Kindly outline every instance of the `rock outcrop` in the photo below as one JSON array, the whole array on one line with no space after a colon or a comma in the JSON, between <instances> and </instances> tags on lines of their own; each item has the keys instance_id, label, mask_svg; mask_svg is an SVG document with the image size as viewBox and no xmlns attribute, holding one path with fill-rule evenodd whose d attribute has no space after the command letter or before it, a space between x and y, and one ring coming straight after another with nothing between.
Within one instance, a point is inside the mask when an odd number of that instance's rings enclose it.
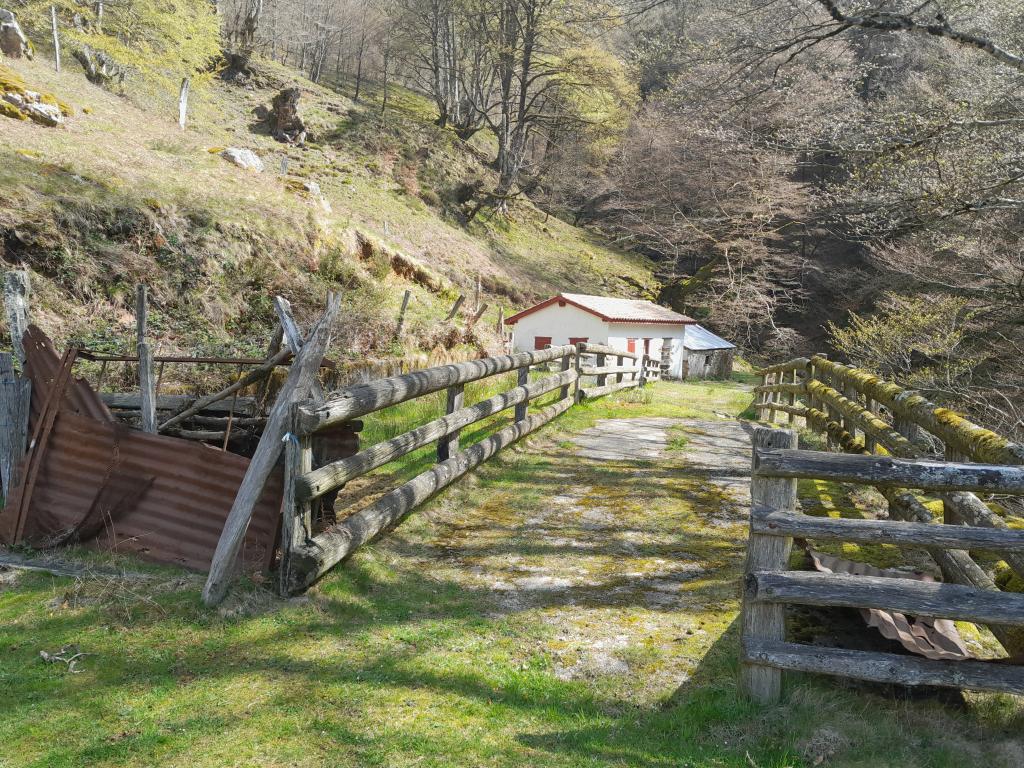
<instances>
[{"instance_id":1,"label":"rock outcrop","mask_svg":"<svg viewBox=\"0 0 1024 768\"><path fill-rule=\"evenodd\" d=\"M0 8L0 51L6 56L17 59L23 56L29 59L33 56L32 47L17 21L14 13L9 10Z\"/></svg>"}]
</instances>

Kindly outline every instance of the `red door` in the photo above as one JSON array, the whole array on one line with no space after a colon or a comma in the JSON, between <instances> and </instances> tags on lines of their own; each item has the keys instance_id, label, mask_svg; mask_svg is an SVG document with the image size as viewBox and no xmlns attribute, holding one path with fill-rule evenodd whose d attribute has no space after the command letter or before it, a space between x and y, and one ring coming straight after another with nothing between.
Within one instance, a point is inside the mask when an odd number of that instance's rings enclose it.
<instances>
[{"instance_id":1,"label":"red door","mask_svg":"<svg viewBox=\"0 0 1024 768\"><path fill-rule=\"evenodd\" d=\"M534 350L542 350L551 345L552 337L548 337L536 336L534 342Z\"/></svg>"},{"instance_id":2,"label":"red door","mask_svg":"<svg viewBox=\"0 0 1024 768\"><path fill-rule=\"evenodd\" d=\"M644 354L650 356L650 346L652 339L650 338L643 338L643 344Z\"/></svg>"},{"instance_id":3,"label":"red door","mask_svg":"<svg viewBox=\"0 0 1024 768\"><path fill-rule=\"evenodd\" d=\"M627 341L627 351L631 353L635 353L636 349L636 339L630 337Z\"/></svg>"}]
</instances>

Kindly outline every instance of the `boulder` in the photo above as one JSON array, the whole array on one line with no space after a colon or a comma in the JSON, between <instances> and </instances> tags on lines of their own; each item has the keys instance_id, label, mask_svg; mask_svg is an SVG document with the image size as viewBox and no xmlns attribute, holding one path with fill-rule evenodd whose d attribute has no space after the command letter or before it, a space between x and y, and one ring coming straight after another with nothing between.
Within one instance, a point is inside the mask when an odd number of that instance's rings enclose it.
<instances>
[{"instance_id":1,"label":"boulder","mask_svg":"<svg viewBox=\"0 0 1024 768\"><path fill-rule=\"evenodd\" d=\"M300 88L287 88L279 92L272 100L270 116L272 135L279 141L300 144L304 143L306 136L306 128L298 113L298 105L301 94Z\"/></svg>"},{"instance_id":2,"label":"boulder","mask_svg":"<svg viewBox=\"0 0 1024 768\"><path fill-rule=\"evenodd\" d=\"M239 167L257 172L262 172L264 168L263 162L255 153L248 149L229 147L220 152L220 156Z\"/></svg>"},{"instance_id":3,"label":"boulder","mask_svg":"<svg viewBox=\"0 0 1024 768\"><path fill-rule=\"evenodd\" d=\"M40 124L52 127L64 124L64 115L58 106L43 101L41 95L32 91L15 92L11 91L0 94L0 99L12 106L23 115Z\"/></svg>"},{"instance_id":4,"label":"boulder","mask_svg":"<svg viewBox=\"0 0 1024 768\"><path fill-rule=\"evenodd\" d=\"M0 52L9 57L17 59L23 56L31 60L33 54L32 47L19 25L13 12L0 8Z\"/></svg>"}]
</instances>

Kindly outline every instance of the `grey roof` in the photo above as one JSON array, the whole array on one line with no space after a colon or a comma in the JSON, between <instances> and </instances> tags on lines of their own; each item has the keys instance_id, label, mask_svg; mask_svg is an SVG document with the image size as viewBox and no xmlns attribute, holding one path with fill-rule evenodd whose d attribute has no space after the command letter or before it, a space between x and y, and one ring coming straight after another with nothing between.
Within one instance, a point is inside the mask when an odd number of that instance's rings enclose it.
<instances>
[{"instance_id":1,"label":"grey roof","mask_svg":"<svg viewBox=\"0 0 1024 768\"><path fill-rule=\"evenodd\" d=\"M683 342L684 348L692 350L707 350L728 349L733 348L736 346L716 335L700 325L695 324L687 326Z\"/></svg>"},{"instance_id":2,"label":"grey roof","mask_svg":"<svg viewBox=\"0 0 1024 768\"><path fill-rule=\"evenodd\" d=\"M694 322L691 318L649 301L569 293L562 293L560 296L577 305L590 310L607 321L620 322L651 322L688 324Z\"/></svg>"}]
</instances>

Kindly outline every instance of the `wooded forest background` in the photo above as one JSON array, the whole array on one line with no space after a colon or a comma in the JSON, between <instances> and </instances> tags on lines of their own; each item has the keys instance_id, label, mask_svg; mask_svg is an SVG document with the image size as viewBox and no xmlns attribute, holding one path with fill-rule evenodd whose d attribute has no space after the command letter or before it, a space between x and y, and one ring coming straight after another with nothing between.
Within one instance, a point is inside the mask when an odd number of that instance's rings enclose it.
<instances>
[{"instance_id":1,"label":"wooded forest background","mask_svg":"<svg viewBox=\"0 0 1024 768\"><path fill-rule=\"evenodd\" d=\"M908 0L617 0L216 0L213 15L207 0L124 0L104 4L66 0L58 6L71 31L76 59L93 62L97 82L125 88L125 72L138 70L175 88L182 76L209 77L226 67L244 75L250 57L270 57L361 101L372 81L385 115L391 88L411 88L434 101L437 122L465 141L486 136L496 172L494 187L467 191L497 215L509 215L522 195L553 215L596 230L619 246L644 253L659 263L662 301L701 320L758 359L776 359L831 347L833 353L965 410L999 431L1024 432L1024 264L1020 237L1024 200L1023 110L1024 9L1018 0L943 2ZM31 0L12 5L30 29L45 29L50 4Z\"/></svg>"}]
</instances>

